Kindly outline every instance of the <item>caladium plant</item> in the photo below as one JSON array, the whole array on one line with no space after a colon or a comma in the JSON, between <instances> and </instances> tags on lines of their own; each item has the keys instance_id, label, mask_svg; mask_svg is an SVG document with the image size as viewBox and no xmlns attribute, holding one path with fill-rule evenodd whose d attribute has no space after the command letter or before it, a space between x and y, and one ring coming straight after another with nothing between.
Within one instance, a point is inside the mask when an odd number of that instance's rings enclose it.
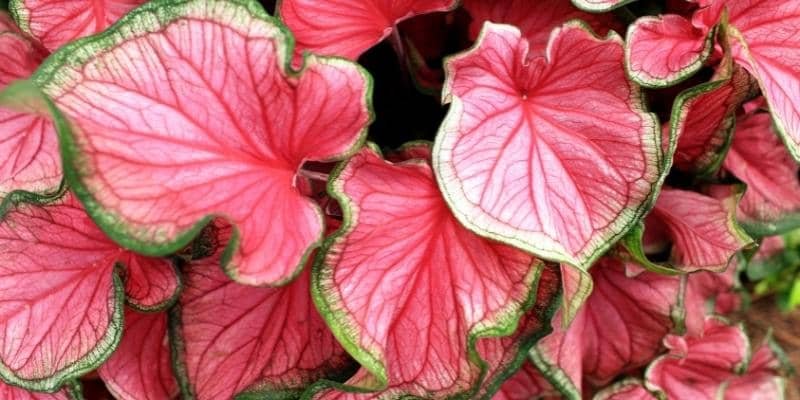
<instances>
[{"instance_id":1,"label":"caladium plant","mask_svg":"<svg viewBox=\"0 0 800 400\"><path fill-rule=\"evenodd\" d=\"M794 229L800 226L798 55L799 5L793 0L462 0L120 0L68 1L10 0L0 12L0 399L397 399L625 399L746 398L756 391L771 400L783 395L789 369L771 337L754 349L742 326L728 320L747 314L747 291L757 276L796 271ZM94 392L100 381L108 393Z\"/></svg>"}]
</instances>

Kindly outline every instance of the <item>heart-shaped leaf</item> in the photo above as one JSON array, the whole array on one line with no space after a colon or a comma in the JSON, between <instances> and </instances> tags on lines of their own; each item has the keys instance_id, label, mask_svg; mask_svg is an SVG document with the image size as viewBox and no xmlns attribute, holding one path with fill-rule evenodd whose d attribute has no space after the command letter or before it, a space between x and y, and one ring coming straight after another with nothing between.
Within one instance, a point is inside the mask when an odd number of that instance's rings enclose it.
<instances>
[{"instance_id":1,"label":"heart-shaped leaf","mask_svg":"<svg viewBox=\"0 0 800 400\"><path fill-rule=\"evenodd\" d=\"M0 11L0 92L0 149L0 215L4 207L2 204L12 197L11 193L20 192L43 194L51 194L57 191L62 180L62 171L55 130L52 123L29 101L30 97L16 89L7 87L12 81L28 78L38 66L45 56L44 52L19 33L4 13Z\"/></svg>"},{"instance_id":2,"label":"heart-shaped leaf","mask_svg":"<svg viewBox=\"0 0 800 400\"><path fill-rule=\"evenodd\" d=\"M529 46L515 27L487 23L473 49L449 59L443 99L452 105L436 139L433 165L446 199L459 221L471 230L485 237L505 242L544 258L577 266L585 270L626 231L635 223L647 207L660 180L660 135L654 115L645 112L640 92L624 75L622 40L612 32L606 40L595 37L580 23L570 22L554 31L545 57L529 57Z\"/></svg>"},{"instance_id":3,"label":"heart-shaped leaf","mask_svg":"<svg viewBox=\"0 0 800 400\"><path fill-rule=\"evenodd\" d=\"M314 308L310 294L310 271L306 270L289 285L279 288L257 288L239 284L229 279L219 267L219 259L225 248L220 245L213 256L191 262L186 271L185 288L173 321L176 327L172 339L179 353L180 370L185 372L183 386L198 399L227 399L242 391L258 399L281 393L286 395L297 392L318 379L348 372L349 359ZM224 244L232 233L230 227L217 227L219 242Z\"/></svg>"},{"instance_id":4,"label":"heart-shaped leaf","mask_svg":"<svg viewBox=\"0 0 800 400\"><path fill-rule=\"evenodd\" d=\"M92 216L110 236L125 246L150 255L165 255L182 249L214 216L222 216L237 226L222 263L229 275L247 284L283 284L294 278L324 234L322 210L298 190L296 174L306 160L327 161L343 159L361 145L370 118L371 81L366 71L349 61L309 56L301 73L290 69L291 36L254 1L187 0L179 3L157 0L135 10L105 34L69 45L52 55L34 79L63 111L74 129L60 131L70 183Z\"/></svg>"},{"instance_id":5,"label":"heart-shaped leaf","mask_svg":"<svg viewBox=\"0 0 800 400\"><path fill-rule=\"evenodd\" d=\"M583 307L569 326L564 328L557 317L553 321L554 333L540 341L531 353L534 362L552 384L569 398L579 399L593 387L601 387L621 373L645 365L661 350L661 340L673 327L674 313L679 306L680 278L648 272L643 272L630 279L626 274L626 267L623 263L610 258L604 258L590 270L594 283L594 290Z\"/></svg>"},{"instance_id":6,"label":"heart-shaped leaf","mask_svg":"<svg viewBox=\"0 0 800 400\"><path fill-rule=\"evenodd\" d=\"M326 55L335 55L355 60L364 52L390 35L399 22L420 14L449 10L457 6L457 0L336 0L329 1L309 0L280 0L277 9L280 17L294 34L297 41L296 54L305 51Z\"/></svg>"},{"instance_id":7,"label":"heart-shaped leaf","mask_svg":"<svg viewBox=\"0 0 800 400\"><path fill-rule=\"evenodd\" d=\"M546 330L554 298L560 286L559 280L545 272L542 262L523 252L479 237L462 227L452 215L438 190L429 162L418 159L395 164L385 161L371 149L364 149L336 171L330 187L331 194L338 199L345 213L344 225L327 244L314 269L312 291L318 307L339 340L363 367L347 383L345 390L374 391L370 396L470 396L481 385L484 375L503 377L509 368L519 368L527 348L519 344ZM321 398L350 398L359 396L330 389L320 394ZM503 338L526 326L528 339L520 337ZM518 323L524 312L532 307L532 311Z\"/></svg>"},{"instance_id":8,"label":"heart-shaped leaf","mask_svg":"<svg viewBox=\"0 0 800 400\"><path fill-rule=\"evenodd\" d=\"M125 314L123 335L119 346L114 353L98 370L101 378L117 400L165 400L175 398L178 393L178 387L171 366L170 349L167 342L167 317L165 313L155 313L147 314L126 310Z\"/></svg>"},{"instance_id":9,"label":"heart-shaped leaf","mask_svg":"<svg viewBox=\"0 0 800 400\"><path fill-rule=\"evenodd\" d=\"M9 7L20 27L26 32L38 40L43 46L52 51L73 40L103 31L126 13L139 5L143 4L147 0L10 0Z\"/></svg>"},{"instance_id":10,"label":"heart-shaped leaf","mask_svg":"<svg viewBox=\"0 0 800 400\"><path fill-rule=\"evenodd\" d=\"M773 340L769 334L753 354L748 369L743 375L734 377L725 383L719 392L718 398L723 398L727 400L778 399L784 399L786 382L780 374L791 373L791 368L779 346Z\"/></svg>"},{"instance_id":11,"label":"heart-shaped leaf","mask_svg":"<svg viewBox=\"0 0 800 400\"><path fill-rule=\"evenodd\" d=\"M121 334L124 296L121 280L115 271L116 260L123 250L107 239L88 217L77 201L70 195L57 203L45 206L21 204L7 214L0 224L0 286L0 325L5 327L0 332L0 376L8 382L34 390L53 391L72 378L78 377L98 366L109 357L119 341Z\"/></svg>"},{"instance_id":12,"label":"heart-shaped leaf","mask_svg":"<svg viewBox=\"0 0 800 400\"><path fill-rule=\"evenodd\" d=\"M650 16L639 18L628 28L626 42L626 66L629 76L638 84L653 88L661 88L674 85L696 73L704 64L714 48L715 29L704 29L696 27L687 19L679 15L667 14L658 16Z\"/></svg>"}]
</instances>

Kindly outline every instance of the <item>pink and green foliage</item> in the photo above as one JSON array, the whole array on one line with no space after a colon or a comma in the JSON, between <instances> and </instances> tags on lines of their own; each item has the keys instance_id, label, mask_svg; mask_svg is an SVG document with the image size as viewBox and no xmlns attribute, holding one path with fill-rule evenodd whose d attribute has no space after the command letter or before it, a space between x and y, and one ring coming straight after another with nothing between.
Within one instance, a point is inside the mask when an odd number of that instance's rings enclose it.
<instances>
[{"instance_id":1,"label":"pink and green foliage","mask_svg":"<svg viewBox=\"0 0 800 400\"><path fill-rule=\"evenodd\" d=\"M469 393L487 383L480 382L486 371L506 367L485 362L494 360L504 363L505 344L500 338L484 345L490 338L513 334L522 314L537 303L537 292L546 293L543 302L554 292L552 281L539 285L545 264L526 253L482 238L468 231L455 220L437 188L428 159L413 159L395 164L385 161L371 149L365 149L336 171L330 190L344 208L347 224L325 245L325 254L315 270L312 289L315 299L332 330L362 367L346 384L355 389L383 392L387 394L420 396L427 393L440 397ZM329 390L318 397L325 398L360 397ZM537 331L547 329L543 320L537 320Z\"/></svg>"},{"instance_id":2,"label":"pink and green foliage","mask_svg":"<svg viewBox=\"0 0 800 400\"><path fill-rule=\"evenodd\" d=\"M680 278L648 272L643 272L634 277L627 277L626 264L609 258L602 258L591 270L594 289L579 313L567 328L563 327L558 317L553 320L554 332L538 343L531 354L535 364L554 385L573 398L580 398L594 388L603 386L622 373L645 365L661 350L661 339L673 329L675 313L679 308ZM606 329L610 325L615 326L613 330Z\"/></svg>"},{"instance_id":3,"label":"pink and green foliage","mask_svg":"<svg viewBox=\"0 0 800 400\"><path fill-rule=\"evenodd\" d=\"M107 238L92 221L75 198L69 194L49 205L20 204L4 216L0 228L0 294L0 320L5 328L0 333L0 343L4 344L0 353L0 375L7 382L36 390L53 391L69 380L95 368L108 358L119 342L123 326L124 283L119 270L128 276L136 274L136 269L127 269L123 263L137 258ZM152 268L172 269L171 264L149 259L138 260ZM173 274L148 275L148 279L157 276L167 279ZM153 286L171 286L165 282L154 282Z\"/></svg>"},{"instance_id":4,"label":"pink and green foliage","mask_svg":"<svg viewBox=\"0 0 800 400\"><path fill-rule=\"evenodd\" d=\"M37 40L42 46L51 51L55 50L67 43L79 38L102 32L124 15L139 5L144 4L147 0L11 0L9 5L12 12L21 29Z\"/></svg>"},{"instance_id":5,"label":"pink and green foliage","mask_svg":"<svg viewBox=\"0 0 800 400\"><path fill-rule=\"evenodd\" d=\"M629 83L624 74L621 39L613 33L606 39L597 38L580 23L570 22L556 29L550 39L545 57L530 54L528 43L514 26L486 23L474 48L449 60L443 98L451 107L437 137L433 163L445 197L459 220L468 228L484 236L520 247L548 260L564 262L585 269L641 216L659 180L660 136L653 116L645 112L637 87Z\"/></svg>"},{"instance_id":6,"label":"pink and green foliage","mask_svg":"<svg viewBox=\"0 0 800 400\"><path fill-rule=\"evenodd\" d=\"M186 287L175 310L173 340L180 344L177 362L182 365L184 385L197 399L225 399L242 392L255 396L282 393L289 395L320 379L340 375L349 369L350 360L314 308L309 290L311 277L309 268L305 270L291 283L281 288L258 288L239 284L229 279L219 268L219 260L232 231L229 226L213 225L217 233L214 241L219 244L211 256L190 263L185 269Z\"/></svg>"},{"instance_id":7,"label":"pink and green foliage","mask_svg":"<svg viewBox=\"0 0 800 400\"><path fill-rule=\"evenodd\" d=\"M664 340L665 346L669 349L669 353L656 359L647 369L645 383L648 389L674 399L712 399L723 398L730 399L749 398L755 393L747 391L757 387L759 398L776 399L783 397L784 383L776 374L781 368L780 360L768 343L762 346L752 354L749 341L741 326L734 326L716 318L707 318L702 336L698 338L669 335Z\"/></svg>"},{"instance_id":8,"label":"pink and green foliage","mask_svg":"<svg viewBox=\"0 0 800 400\"><path fill-rule=\"evenodd\" d=\"M0 13L0 400L328 399L583 399L612 400L781 398L789 369L771 338L753 350L742 327L725 321L747 312L747 295L758 275L791 275L794 261L800 216L800 62L800 7L796 0L463 0L73 0L10 0Z\"/></svg>"},{"instance_id":9,"label":"pink and green foliage","mask_svg":"<svg viewBox=\"0 0 800 400\"><path fill-rule=\"evenodd\" d=\"M288 65L292 48L289 34L262 10L247 2L191 1L164 8L153 2L129 14L116 30L125 34L107 35L69 45L50 58L35 79L72 123L71 132L62 132L75 191L106 232L125 245L148 254L164 255L182 248L215 216L222 216L237 226L223 264L228 274L244 284L285 284L298 274L312 250L320 244L325 224L319 207L295 188L295 174L305 160L325 161L343 158L359 145L371 116L369 103L370 79L359 66L339 59L309 56L302 71L296 73ZM90 57L98 51L102 57Z\"/></svg>"},{"instance_id":10,"label":"pink and green foliage","mask_svg":"<svg viewBox=\"0 0 800 400\"><path fill-rule=\"evenodd\" d=\"M326 55L333 55L355 60L367 50L392 34L398 23L406 19L422 14L450 10L457 5L457 0L332 0L328 1L308 0L280 0L277 11L280 17L294 34L297 41L296 54L305 51Z\"/></svg>"},{"instance_id":11,"label":"pink and green foliage","mask_svg":"<svg viewBox=\"0 0 800 400\"><path fill-rule=\"evenodd\" d=\"M12 193L20 191L42 194L50 194L56 192L62 179L61 161L58 152L57 138L52 123L46 118L20 100L19 95L9 91L0 97L0 176L0 212L2 214L3 204ZM27 78L34 72L46 55L45 51L41 49L19 31L7 15L0 10L0 90L5 89L14 81Z\"/></svg>"},{"instance_id":12,"label":"pink and green foliage","mask_svg":"<svg viewBox=\"0 0 800 400\"><path fill-rule=\"evenodd\" d=\"M171 367L170 350L167 340L167 314L163 312L145 314L130 310L125 310L124 329L122 338L115 352L98 370L100 376L113 395L119 399L164 400L175 398L178 393L178 387Z\"/></svg>"}]
</instances>

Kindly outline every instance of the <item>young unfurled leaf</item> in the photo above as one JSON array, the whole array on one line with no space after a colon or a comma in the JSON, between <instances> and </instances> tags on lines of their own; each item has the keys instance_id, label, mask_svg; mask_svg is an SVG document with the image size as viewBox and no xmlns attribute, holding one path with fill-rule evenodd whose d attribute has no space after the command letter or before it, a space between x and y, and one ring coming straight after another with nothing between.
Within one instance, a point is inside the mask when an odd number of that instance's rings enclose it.
<instances>
[{"instance_id":1,"label":"young unfurled leaf","mask_svg":"<svg viewBox=\"0 0 800 400\"><path fill-rule=\"evenodd\" d=\"M398 23L419 14L450 10L458 4L456 0L334 0L327 1L310 0L279 0L278 14L293 33L297 41L296 54L306 50L318 54L339 56L354 60L364 52L390 35Z\"/></svg>"},{"instance_id":2,"label":"young unfurled leaf","mask_svg":"<svg viewBox=\"0 0 800 400\"><path fill-rule=\"evenodd\" d=\"M0 92L0 128L0 215L3 208L2 204L12 192L22 191L40 194L51 194L57 191L62 179L62 171L55 130L48 118L26 103L28 96L17 89L8 87L13 81L28 78L44 58L45 53L17 31L1 10L0 17L5 17L0 23Z\"/></svg>"},{"instance_id":3,"label":"young unfurled leaf","mask_svg":"<svg viewBox=\"0 0 800 400\"><path fill-rule=\"evenodd\" d=\"M108 33L64 47L47 61L35 78L71 122L73 129L60 132L71 184L91 215L111 237L128 247L149 255L164 255L180 250L215 216L224 217L237 227L222 262L228 274L244 284L284 284L295 276L323 237L324 223L320 208L296 188L296 174L306 160L329 161L345 157L361 145L371 114L369 102L372 85L367 72L350 62L335 58L307 57L304 70L295 73L288 65L292 49L290 35L255 2L196 0L178 2L158 0L136 9Z\"/></svg>"},{"instance_id":4,"label":"young unfurled leaf","mask_svg":"<svg viewBox=\"0 0 800 400\"><path fill-rule=\"evenodd\" d=\"M558 318L553 319L554 333L548 336L535 346L532 355L534 362L552 384L570 398L579 399L593 387L601 387L621 373L646 364L661 350L661 340L673 327L673 312L678 306L680 281L678 277L643 272L632 278L626 277L625 264L610 258L604 258L590 270L595 288L586 303L568 327L562 327Z\"/></svg>"},{"instance_id":5,"label":"young unfurled leaf","mask_svg":"<svg viewBox=\"0 0 800 400\"><path fill-rule=\"evenodd\" d=\"M73 40L101 32L135 7L144 3L147 0L10 0L9 7L20 27L27 33L38 40L43 46L52 51Z\"/></svg>"},{"instance_id":6,"label":"young unfurled leaf","mask_svg":"<svg viewBox=\"0 0 800 400\"><path fill-rule=\"evenodd\" d=\"M444 100L453 104L439 132L434 150L434 167L446 199L458 219L471 230L483 236L508 243L550 260L564 262L585 269L640 217L659 181L660 139L654 116L644 111L638 89L627 81L623 68L621 39L612 33L608 39L597 39L579 23L571 22L557 29L551 37L546 57L528 57L529 46L515 27L487 23L474 48L448 61Z\"/></svg>"},{"instance_id":7,"label":"young unfurled leaf","mask_svg":"<svg viewBox=\"0 0 800 400\"><path fill-rule=\"evenodd\" d=\"M750 343L741 326L731 326L717 318L707 318L704 332L701 337L683 337L669 334L664 340L664 344L669 349L669 353L658 358L646 370L646 385L648 389L660 393L668 398L681 399L713 400L720 389L727 380L746 369L750 355Z\"/></svg>"},{"instance_id":8,"label":"young unfurled leaf","mask_svg":"<svg viewBox=\"0 0 800 400\"><path fill-rule=\"evenodd\" d=\"M420 159L391 165L370 149L364 149L338 170L330 187L331 192L341 203L345 212L345 226L326 244L325 253L315 266L312 289L316 303L337 337L363 367L348 383L350 390L375 391L374 395L449 396L468 395L481 384L482 370L501 377L508 368L508 347L517 348L511 359L520 360L519 339L504 340L516 331L523 312L533 306L533 321L522 321L541 331L547 329L545 316L560 285L558 279L545 279L543 263L523 252L479 237L462 227L451 214L438 189L429 162ZM332 390L320 394L321 398L346 398L358 396ZM537 282L542 286L537 293Z\"/></svg>"},{"instance_id":9,"label":"young unfurled leaf","mask_svg":"<svg viewBox=\"0 0 800 400\"><path fill-rule=\"evenodd\" d=\"M99 375L116 398L120 400L166 400L174 398L178 393L178 387L171 366L170 349L167 342L167 317L165 313L157 313L147 314L126 310L125 314L123 335L119 345L113 354L99 369Z\"/></svg>"},{"instance_id":10,"label":"young unfurled leaf","mask_svg":"<svg viewBox=\"0 0 800 400\"><path fill-rule=\"evenodd\" d=\"M310 294L310 271L303 271L299 277L287 286L276 288L258 288L242 285L230 280L219 267L219 259L224 247L220 245L213 256L191 262L186 271L185 286L174 321L176 327L172 338L180 352L179 360L187 374L183 376L185 388L198 399L227 399L241 392L249 393L258 398L277 393L295 393L320 378L330 377L348 371L349 358L331 333L314 307ZM219 227L219 243L225 243L232 233L230 227Z\"/></svg>"},{"instance_id":11,"label":"young unfurled leaf","mask_svg":"<svg viewBox=\"0 0 800 400\"><path fill-rule=\"evenodd\" d=\"M789 153L773 131L772 122L768 114L762 113L752 113L739 118L731 149L723 164L725 169L748 185L739 207L739 218L746 229L755 236L772 235L788 231L800 225L800 182L798 178L798 164L791 158Z\"/></svg>"},{"instance_id":12,"label":"young unfurled leaf","mask_svg":"<svg viewBox=\"0 0 800 400\"><path fill-rule=\"evenodd\" d=\"M464 7L472 17L469 33L472 39L477 39L484 23L488 21L498 23L513 25L520 29L522 35L529 43L531 55L544 55L551 31L571 19L580 19L590 25L595 32L605 35L611 26L617 25L611 14L591 14L580 10L573 6L569 0L541 0L537 1L519 0L464 0Z\"/></svg>"},{"instance_id":13,"label":"young unfurled leaf","mask_svg":"<svg viewBox=\"0 0 800 400\"><path fill-rule=\"evenodd\" d=\"M629 75L635 82L646 87L657 88L671 86L691 76L701 68L710 55L714 47L715 29L704 29L693 26L691 22L682 16L673 14L638 18L628 29L626 43L626 67Z\"/></svg>"}]
</instances>

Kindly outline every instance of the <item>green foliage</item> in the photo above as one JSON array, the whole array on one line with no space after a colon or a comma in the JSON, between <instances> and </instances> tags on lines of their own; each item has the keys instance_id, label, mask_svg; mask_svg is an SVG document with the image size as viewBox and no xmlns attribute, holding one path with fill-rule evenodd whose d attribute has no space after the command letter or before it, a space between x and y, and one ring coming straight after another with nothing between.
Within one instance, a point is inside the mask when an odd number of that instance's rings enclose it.
<instances>
[{"instance_id":1,"label":"green foliage","mask_svg":"<svg viewBox=\"0 0 800 400\"><path fill-rule=\"evenodd\" d=\"M779 307L786 312L800 308L800 230L794 230L782 236L785 246L784 250L765 259L755 259L750 262L746 269L747 278L754 283L753 291L756 296L761 296L774 294Z\"/></svg>"}]
</instances>

